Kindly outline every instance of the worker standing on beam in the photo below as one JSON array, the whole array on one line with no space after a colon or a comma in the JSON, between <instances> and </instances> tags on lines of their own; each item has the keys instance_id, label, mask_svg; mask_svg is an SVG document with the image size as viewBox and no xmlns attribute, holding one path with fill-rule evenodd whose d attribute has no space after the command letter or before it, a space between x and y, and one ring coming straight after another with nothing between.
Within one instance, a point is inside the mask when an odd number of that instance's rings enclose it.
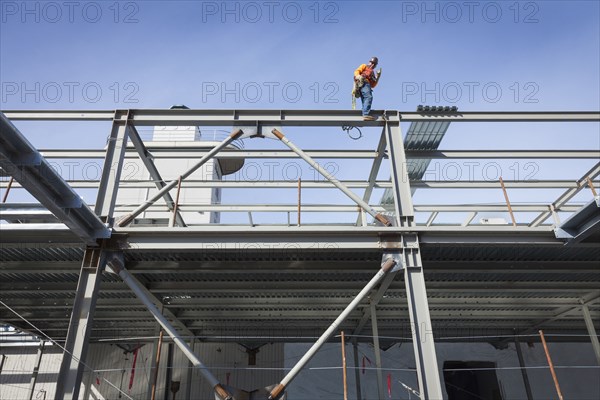
<instances>
[{"instance_id":1,"label":"worker standing on beam","mask_svg":"<svg viewBox=\"0 0 600 400\"><path fill-rule=\"evenodd\" d=\"M370 115L371 107L373 98L372 91L376 86L381 75L381 68L376 73L375 70L378 64L378 57L372 57L368 64L362 64L354 71L354 79L355 83L354 88L354 97L361 97L362 107L362 112L363 120L368 121L374 121L376 118Z\"/></svg>"}]
</instances>

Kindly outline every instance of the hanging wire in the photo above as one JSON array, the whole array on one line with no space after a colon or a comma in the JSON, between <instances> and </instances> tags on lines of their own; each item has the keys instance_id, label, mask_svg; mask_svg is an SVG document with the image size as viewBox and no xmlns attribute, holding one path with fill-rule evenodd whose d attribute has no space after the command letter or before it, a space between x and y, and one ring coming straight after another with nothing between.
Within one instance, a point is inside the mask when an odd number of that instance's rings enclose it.
<instances>
[{"instance_id":1,"label":"hanging wire","mask_svg":"<svg viewBox=\"0 0 600 400\"><path fill-rule=\"evenodd\" d=\"M358 140L363 137L362 132L358 127L354 126L341 126L342 130L346 132L350 138L354 140ZM356 129L358 132L357 136L355 133L354 135L350 132L354 129Z\"/></svg>"}]
</instances>

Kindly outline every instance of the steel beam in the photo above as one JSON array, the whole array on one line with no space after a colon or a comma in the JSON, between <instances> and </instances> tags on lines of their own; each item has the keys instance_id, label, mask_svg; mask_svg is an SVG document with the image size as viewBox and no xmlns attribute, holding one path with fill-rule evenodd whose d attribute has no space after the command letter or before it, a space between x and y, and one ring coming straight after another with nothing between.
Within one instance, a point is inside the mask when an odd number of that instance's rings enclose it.
<instances>
[{"instance_id":1,"label":"steel beam","mask_svg":"<svg viewBox=\"0 0 600 400\"><path fill-rule=\"evenodd\" d=\"M282 189L297 188L297 182L285 180L237 181L209 181L190 179L186 181L186 188L245 188ZM498 189L498 183L494 181L430 181L410 180L411 188L430 189ZM565 180L538 180L534 181L504 181L506 188L523 189L571 189L577 187L573 181ZM340 182L349 188L368 189L372 190L376 188L387 189L392 187L392 183L388 181L376 181L340 180ZM156 182L148 180L121 180L119 188L140 188L147 189L157 187ZM332 189L337 188L331 182L302 180L302 188ZM99 180L68 180L66 181L72 188L98 188ZM9 182L4 181L0 183L0 189L7 188ZM20 184L13 182L12 189L23 188ZM540 208L546 210L548 205L544 204Z\"/></svg>"},{"instance_id":2,"label":"steel beam","mask_svg":"<svg viewBox=\"0 0 600 400\"><path fill-rule=\"evenodd\" d=\"M555 228L555 234L557 238L566 240L566 245L571 245L580 242L596 232L600 232L600 197L596 196L593 200L589 202L563 222L559 226Z\"/></svg>"},{"instance_id":3,"label":"steel beam","mask_svg":"<svg viewBox=\"0 0 600 400\"><path fill-rule=\"evenodd\" d=\"M407 159L552 159L596 159L600 158L600 152L596 150L581 150L575 149L553 150L414 150L406 149ZM207 151L196 144L188 146L180 143L177 148L166 146L154 142L149 144L153 159L202 157ZM248 149L242 150L224 149L221 154L223 158L246 159L297 158L296 154L292 151L268 149ZM105 150L95 149L39 149L40 153L47 159L104 159ZM369 150L315 150L304 150L311 158L322 159L374 159L380 155L377 151ZM134 152L127 152L125 158L137 158ZM382 157L387 158L385 152Z\"/></svg>"},{"instance_id":4,"label":"steel beam","mask_svg":"<svg viewBox=\"0 0 600 400\"><path fill-rule=\"evenodd\" d=\"M250 124L255 125L257 121L267 125L277 124L288 126L337 126L346 125L383 126L380 121L363 121L359 111L347 110L182 110L148 110L132 109L133 121L136 126L153 126L157 125L184 126L194 125L201 126L246 125ZM376 116L387 114L388 120L398 122L396 115L401 115L403 121L496 122L538 122L585 121L595 122L600 121L600 112L555 111L545 112L528 111L524 112L460 112L444 114L421 112L404 112L373 110ZM112 119L113 111L107 110L45 110L41 111L23 110L4 110L7 117L13 120L61 120L80 121L84 120L103 121Z\"/></svg>"},{"instance_id":5,"label":"steel beam","mask_svg":"<svg viewBox=\"0 0 600 400\"><path fill-rule=\"evenodd\" d=\"M4 115L0 112L0 167L12 176L53 214L73 231L75 235L88 245L95 245L98 239L110 237L110 232L104 224L73 190L45 159Z\"/></svg>"},{"instance_id":6,"label":"steel beam","mask_svg":"<svg viewBox=\"0 0 600 400\"><path fill-rule=\"evenodd\" d=\"M596 288L584 287L585 283L581 282L581 289L586 291L588 293L580 297L580 306L563 306L554 310L552 316L536 323L526 329L521 330L516 334L521 335L528 334L534 332L538 329L545 326L547 324L570 315L575 312L580 310L581 306L595 302L600 299L600 290L593 290ZM508 343L508 340L501 340L497 343L501 344ZM591 293L587 291L592 290Z\"/></svg>"},{"instance_id":7,"label":"steel beam","mask_svg":"<svg viewBox=\"0 0 600 400\"><path fill-rule=\"evenodd\" d=\"M600 158L600 151L596 150L578 150L574 149L570 150L565 149L563 150L412 150L406 149L406 155L408 159L503 159L596 159Z\"/></svg>"},{"instance_id":8,"label":"steel beam","mask_svg":"<svg viewBox=\"0 0 600 400\"><path fill-rule=\"evenodd\" d=\"M93 326L93 320L98 293L103 271L106 264L106 254L103 250L95 248L88 248L85 252L78 283L73 309L71 316L56 387L55 398L60 400L73 399L78 399L89 343L89 339Z\"/></svg>"},{"instance_id":9,"label":"steel beam","mask_svg":"<svg viewBox=\"0 0 600 400\"><path fill-rule=\"evenodd\" d=\"M212 212L279 212L284 213L293 212L297 212L297 204L289 204L285 205L273 204L266 204L262 205L252 204L214 204L188 203L178 206L181 211ZM501 212L506 211L506 204L489 205L469 204L461 204L459 205L418 205L414 206L414 212ZM356 206L350 205L336 205L302 204L302 210L308 212L351 212L356 211ZM512 206L513 212L537 212L545 210L548 206L541 204L526 204ZM116 207L116 211L136 213L138 209L134 206L128 205L123 205ZM386 207L374 205L368 205L369 209L375 214L387 211ZM573 205L566 205L561 207L561 211L571 212L579 210L581 206ZM149 205L144 202L144 210L156 211L160 210L164 207L160 205Z\"/></svg>"}]
</instances>

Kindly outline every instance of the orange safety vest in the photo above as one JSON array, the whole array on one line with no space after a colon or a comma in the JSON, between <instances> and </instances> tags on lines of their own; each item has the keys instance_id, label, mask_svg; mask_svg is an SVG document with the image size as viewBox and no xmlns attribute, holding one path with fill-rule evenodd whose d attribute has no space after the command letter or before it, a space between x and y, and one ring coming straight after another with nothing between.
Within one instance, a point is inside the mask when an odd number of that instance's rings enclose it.
<instances>
[{"instance_id":1,"label":"orange safety vest","mask_svg":"<svg viewBox=\"0 0 600 400\"><path fill-rule=\"evenodd\" d=\"M375 74L372 68L371 68L365 64L362 64L355 70L354 75L356 77L360 75L364 76L367 81L368 81L372 88L375 88L377 84L377 80L375 80Z\"/></svg>"}]
</instances>

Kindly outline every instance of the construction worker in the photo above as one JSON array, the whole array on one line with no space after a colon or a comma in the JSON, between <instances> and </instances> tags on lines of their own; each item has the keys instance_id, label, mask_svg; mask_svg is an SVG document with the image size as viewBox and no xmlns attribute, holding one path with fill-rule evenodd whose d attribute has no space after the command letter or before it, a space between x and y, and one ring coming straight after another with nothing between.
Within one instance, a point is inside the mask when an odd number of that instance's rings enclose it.
<instances>
[{"instance_id":1,"label":"construction worker","mask_svg":"<svg viewBox=\"0 0 600 400\"><path fill-rule=\"evenodd\" d=\"M356 97L361 97L362 107L362 112L363 120L368 121L372 121L376 119L370 113L373 98L372 91L376 86L381 74L381 67L378 72L374 71L378 64L378 57L372 57L368 64L362 64L355 70L354 74Z\"/></svg>"}]
</instances>

